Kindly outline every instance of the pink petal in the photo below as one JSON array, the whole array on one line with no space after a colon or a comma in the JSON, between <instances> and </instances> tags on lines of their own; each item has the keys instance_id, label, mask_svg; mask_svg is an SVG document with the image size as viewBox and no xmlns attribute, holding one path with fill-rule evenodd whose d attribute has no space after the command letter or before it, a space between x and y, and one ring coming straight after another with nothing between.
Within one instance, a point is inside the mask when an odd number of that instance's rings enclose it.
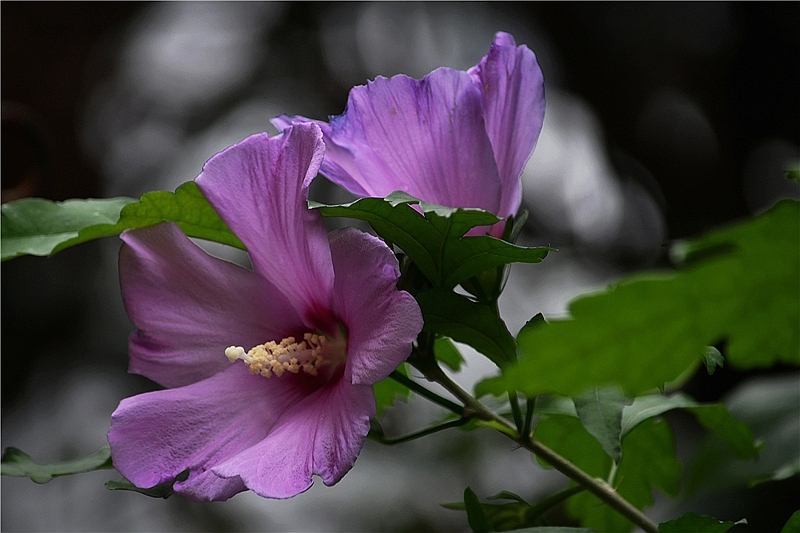
<instances>
[{"instance_id":1,"label":"pink petal","mask_svg":"<svg viewBox=\"0 0 800 533\"><path fill-rule=\"evenodd\" d=\"M399 273L396 257L382 241L370 235L349 228L331 232L331 249L335 273L335 299L337 312L343 319L348 331L348 352L345 378L356 384L371 385L386 377L409 356L413 342L422 328L423 322L419 306L409 293L395 289Z\"/></svg>"},{"instance_id":2,"label":"pink petal","mask_svg":"<svg viewBox=\"0 0 800 533\"><path fill-rule=\"evenodd\" d=\"M326 485L333 485L352 467L362 447L369 429L369 422L375 413L375 401L371 386L352 385L345 380L338 380L306 397L286 412L264 440L212 469L216 474L225 477L237 477L242 479L247 487L263 497L274 498L288 498L306 490L312 485L312 473L321 476Z\"/></svg>"},{"instance_id":3,"label":"pink petal","mask_svg":"<svg viewBox=\"0 0 800 533\"><path fill-rule=\"evenodd\" d=\"M212 468L265 439L282 416L312 391L305 380L268 379L249 373L245 365L236 363L226 370L206 380L184 387L148 393L123 400L113 415L108 437L115 468L137 486L146 488L170 480L187 468L191 469L189 479L175 485L176 490L195 500L224 500L245 488L242 480L234 477L226 479L212 473Z\"/></svg>"},{"instance_id":4,"label":"pink petal","mask_svg":"<svg viewBox=\"0 0 800 533\"><path fill-rule=\"evenodd\" d=\"M280 288L306 321L321 329L329 328L330 317L321 316L328 307L333 277L327 233L320 214L307 209L309 183L316 176L324 151L321 132L315 124L305 123L288 128L282 135L272 138L265 134L254 135L214 156L206 164L196 182L211 204L248 249L255 270Z\"/></svg>"},{"instance_id":5,"label":"pink petal","mask_svg":"<svg viewBox=\"0 0 800 533\"><path fill-rule=\"evenodd\" d=\"M331 119L329 126L321 125L327 149L321 172L327 177L357 195L383 197L396 190L401 190L426 201L450 206L477 207L496 212L500 206L500 182L493 151L485 130L480 92L465 72L440 67L420 81L400 74L389 79L379 77L365 86L354 87L350 93L345 114ZM291 118L279 117L274 123L279 127L285 126Z\"/></svg>"},{"instance_id":6,"label":"pink petal","mask_svg":"<svg viewBox=\"0 0 800 533\"><path fill-rule=\"evenodd\" d=\"M325 143L325 155L320 172L333 181L341 185L353 194L359 197L367 197L374 196L368 180L363 184L359 181L354 180L349 173L354 156L349 147L336 145L331 139L331 128L329 124L323 121L297 116L280 115L269 120L279 131L283 131L296 122L314 123L322 130ZM352 162L347 169L341 166L342 162ZM342 179L338 181L333 176L338 176Z\"/></svg>"},{"instance_id":7,"label":"pink petal","mask_svg":"<svg viewBox=\"0 0 800 533\"><path fill-rule=\"evenodd\" d=\"M120 252L120 281L124 303L130 319L138 329L130 337L130 371L147 377L167 387L183 386L209 377L230 365L223 352L231 345L243 346L247 349L270 340L279 340L288 334L302 331L302 321L280 291L256 273L208 255L189 240L174 223L164 223L151 227L123 233L122 239L125 243Z\"/></svg>"},{"instance_id":8,"label":"pink petal","mask_svg":"<svg viewBox=\"0 0 800 533\"><path fill-rule=\"evenodd\" d=\"M469 71L475 84L482 93L487 132L493 147L502 184L503 193L502 206L495 213L502 217L514 215L518 209L521 201L520 177L526 162L533 150L542 127L545 109L543 76L534 54L525 46L516 47L513 37L506 33L501 32L496 35L495 40L488 53L479 63Z\"/></svg>"}]
</instances>

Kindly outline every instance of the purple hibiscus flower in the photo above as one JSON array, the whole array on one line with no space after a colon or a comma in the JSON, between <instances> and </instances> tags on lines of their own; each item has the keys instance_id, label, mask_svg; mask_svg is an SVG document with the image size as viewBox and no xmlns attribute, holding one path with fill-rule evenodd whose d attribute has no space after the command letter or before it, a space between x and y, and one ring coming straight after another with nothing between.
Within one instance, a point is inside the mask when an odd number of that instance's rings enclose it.
<instances>
[{"instance_id":1,"label":"purple hibiscus flower","mask_svg":"<svg viewBox=\"0 0 800 533\"><path fill-rule=\"evenodd\" d=\"M315 121L322 129L327 149L320 173L357 196L383 197L395 190L401 190L428 202L454 207L478 207L504 218L515 215L521 203L520 175L536 143L542 126L545 108L543 78L534 54L525 46L517 47L511 34L499 32L485 57L467 72L441 67L419 81L400 74L389 79L381 77L351 90L344 115L330 117L330 123ZM280 130L295 121L308 119L283 115L272 120ZM498 237L503 232L498 225L492 232Z\"/></svg>"},{"instance_id":2,"label":"purple hibiscus flower","mask_svg":"<svg viewBox=\"0 0 800 533\"><path fill-rule=\"evenodd\" d=\"M194 500L224 500L247 488L269 498L288 498L310 488L314 473L331 486L352 467L366 437L376 407L372 385L385 377L410 354L411 344L423 325L420 311L412 296L395 288L399 272L394 254L378 239L350 228L327 234L321 216L306 207L308 188L325 153L321 131L315 124L289 126L280 136L254 135L209 159L196 181L203 194L249 250L253 271L205 254L171 222L124 233L120 261L120 278L125 308L138 329L130 338L130 369L168 388L124 399L114 413L108 435L114 466L138 487L149 487L171 480L188 468L189 478L175 483L175 490Z\"/></svg>"}]
</instances>

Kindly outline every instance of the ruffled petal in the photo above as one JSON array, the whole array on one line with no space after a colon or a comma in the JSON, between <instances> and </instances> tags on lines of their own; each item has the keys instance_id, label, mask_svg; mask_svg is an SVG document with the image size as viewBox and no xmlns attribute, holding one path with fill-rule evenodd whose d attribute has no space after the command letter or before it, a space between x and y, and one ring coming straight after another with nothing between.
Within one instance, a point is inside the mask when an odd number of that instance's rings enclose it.
<instances>
[{"instance_id":1,"label":"ruffled petal","mask_svg":"<svg viewBox=\"0 0 800 533\"><path fill-rule=\"evenodd\" d=\"M308 188L318 169L324 153L322 134L316 124L304 123L289 128L281 135L271 138L266 134L254 135L214 156L206 164L196 183L211 204L248 249L255 270L280 288L310 325L324 329L329 327L330 317L321 317L329 306L333 277L327 232L320 214L309 210L307 204Z\"/></svg>"},{"instance_id":2,"label":"ruffled petal","mask_svg":"<svg viewBox=\"0 0 800 533\"><path fill-rule=\"evenodd\" d=\"M465 72L441 67L419 81L400 74L390 79L379 77L365 86L354 87L350 93L345 114L332 118L328 127L321 125L327 149L320 172L356 195L383 197L396 190L402 190L425 201L456 207L479 207L496 213L500 206L500 180L491 144L485 130L480 92ZM275 123L280 127L292 119L280 117Z\"/></svg>"},{"instance_id":3,"label":"ruffled petal","mask_svg":"<svg viewBox=\"0 0 800 533\"><path fill-rule=\"evenodd\" d=\"M413 342L422 328L423 322L419 306L409 293L395 289L399 273L396 257L382 241L370 235L349 228L331 232L331 248L335 274L335 303L337 312L346 325L348 334L348 351L345 378L356 384L371 385L386 377L409 356Z\"/></svg>"},{"instance_id":4,"label":"ruffled petal","mask_svg":"<svg viewBox=\"0 0 800 533\"><path fill-rule=\"evenodd\" d=\"M537 141L544 119L545 105L543 75L533 52L524 45L517 47L511 34L499 32L487 55L468 72L483 95L484 115L487 131L493 147L502 184L503 196L501 210L494 212L503 218L516 214L521 201L520 175Z\"/></svg>"},{"instance_id":5,"label":"ruffled petal","mask_svg":"<svg viewBox=\"0 0 800 533\"><path fill-rule=\"evenodd\" d=\"M120 252L120 281L123 300L130 319L138 329L129 339L130 371L147 377L167 387L183 386L205 379L230 365L224 353L230 345L249 347L271 340L279 339L302 328L303 322L280 291L256 273L209 255L191 242L174 223L164 223L151 227L122 233L124 244Z\"/></svg>"},{"instance_id":6,"label":"ruffled petal","mask_svg":"<svg viewBox=\"0 0 800 533\"><path fill-rule=\"evenodd\" d=\"M113 414L108 436L114 466L128 479L139 487L149 487L172 479L185 469L190 469L189 479L175 484L176 490L194 500L224 500L245 488L243 480L235 477L224 478L212 473L212 468L265 439L281 416L313 391L304 379L268 379L249 373L244 364L238 364L206 380L184 387L147 393L123 400Z\"/></svg>"},{"instance_id":7,"label":"ruffled petal","mask_svg":"<svg viewBox=\"0 0 800 533\"><path fill-rule=\"evenodd\" d=\"M274 498L289 498L312 487L312 474L318 474L328 486L336 483L353 465L368 433L370 420L375 414L375 400L372 387L364 385L352 385L345 380L340 379L316 391L295 405L279 421L264 440L213 469L215 474L225 477L237 477L243 480L247 487L263 497Z\"/></svg>"}]
</instances>

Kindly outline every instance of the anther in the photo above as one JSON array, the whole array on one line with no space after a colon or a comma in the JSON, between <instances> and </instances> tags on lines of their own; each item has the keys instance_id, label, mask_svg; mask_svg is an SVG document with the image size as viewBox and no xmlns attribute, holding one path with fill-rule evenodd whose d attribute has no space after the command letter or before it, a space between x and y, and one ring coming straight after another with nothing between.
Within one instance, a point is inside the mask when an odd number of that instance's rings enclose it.
<instances>
[{"instance_id":1,"label":"anther","mask_svg":"<svg viewBox=\"0 0 800 533\"><path fill-rule=\"evenodd\" d=\"M272 341L253 347L247 353L241 346L232 346L225 349L225 354L231 364L240 359L246 364L252 374L257 374L269 378L274 374L279 377L285 372L296 373L302 371L313 376L317 376L317 368L325 362L321 352L328 341L326 337L311 333L304 333L304 340L298 343L294 337L289 337L282 339L279 344Z\"/></svg>"}]
</instances>

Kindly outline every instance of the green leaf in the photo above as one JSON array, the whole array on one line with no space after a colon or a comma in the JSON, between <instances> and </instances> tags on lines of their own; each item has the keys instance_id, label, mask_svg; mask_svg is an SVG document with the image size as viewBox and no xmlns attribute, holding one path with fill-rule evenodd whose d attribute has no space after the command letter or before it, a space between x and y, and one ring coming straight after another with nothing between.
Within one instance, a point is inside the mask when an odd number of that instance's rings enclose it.
<instances>
[{"instance_id":1,"label":"green leaf","mask_svg":"<svg viewBox=\"0 0 800 533\"><path fill-rule=\"evenodd\" d=\"M406 400L410 397L411 391L406 387L389 377L387 377L374 385L374 393L376 398L377 408L376 418L380 418L385 411L392 406L398 397ZM402 363L396 370L403 375L408 376L407 368L405 363Z\"/></svg>"},{"instance_id":2,"label":"green leaf","mask_svg":"<svg viewBox=\"0 0 800 533\"><path fill-rule=\"evenodd\" d=\"M794 512L782 529L780 533L800 533L800 510Z\"/></svg>"},{"instance_id":3,"label":"green leaf","mask_svg":"<svg viewBox=\"0 0 800 533\"><path fill-rule=\"evenodd\" d=\"M769 481L776 475L792 475L793 470L800 467L800 390L797 373L783 373L750 379L732 391L724 400L732 416L746 425L758 439L758 460L744 462L740 461L741 453L737 454L718 434L713 432L705 436L688 468L687 490L691 492L700 491L707 493Z\"/></svg>"},{"instance_id":4,"label":"green leaf","mask_svg":"<svg viewBox=\"0 0 800 533\"><path fill-rule=\"evenodd\" d=\"M454 371L459 371L464 361L464 359L460 352L449 338L438 336L434 342L434 354L437 360L446 365Z\"/></svg>"},{"instance_id":5,"label":"green leaf","mask_svg":"<svg viewBox=\"0 0 800 533\"><path fill-rule=\"evenodd\" d=\"M570 305L571 318L553 321L542 327L521 332L518 338L519 362L502 370L502 376L478 384L477 393L499 395L515 388L530 397L549 392L572 397L591 387L617 383L629 397L641 394L673 380L689 367L698 363L707 346L727 338L727 360L732 366L742 369L767 366L777 363L800 364L800 249L800 210L796 201L786 200L751 220L711 233L688 244L690 263L675 273L638 275L623 281L603 292L578 299ZM702 253L710 250L730 250L703 257Z\"/></svg>"},{"instance_id":6,"label":"green leaf","mask_svg":"<svg viewBox=\"0 0 800 533\"><path fill-rule=\"evenodd\" d=\"M675 456L674 438L669 427L663 420L650 419L622 438L622 459L616 471L617 492L640 510L653 504L652 488L658 488L669 495L676 495L679 489L680 473L680 464ZM593 436L589 434L576 417L561 415L549 415L538 422L535 433L537 439L592 476L606 479L612 471L612 460ZM584 492L573 497L567 502L567 510L570 515L580 520L583 526L602 531L630 531L634 525L591 494Z\"/></svg>"},{"instance_id":7,"label":"green leaf","mask_svg":"<svg viewBox=\"0 0 800 533\"><path fill-rule=\"evenodd\" d=\"M143 195L140 200L123 208L119 221L116 225L92 226L81 231L79 237L81 241L120 233L127 229L136 229L150 226L166 221L175 222L187 236L225 244L244 250L245 248L241 241L236 237L210 205L193 180L179 186L174 193L161 191L150 192ZM78 243L68 242L54 251Z\"/></svg>"},{"instance_id":8,"label":"green leaf","mask_svg":"<svg viewBox=\"0 0 800 533\"><path fill-rule=\"evenodd\" d=\"M612 388L598 388L573 398L576 411L581 422L587 431L596 438L604 450L609 454L616 464L620 464L621 456L621 445L623 408L632 402L618 389Z\"/></svg>"},{"instance_id":9,"label":"green leaf","mask_svg":"<svg viewBox=\"0 0 800 533\"><path fill-rule=\"evenodd\" d=\"M175 222L188 236L225 244L244 250L244 246L209 204L194 182L190 181L179 186L174 193L161 191L145 193L138 202L127 198L120 198L108 200L69 200L62 203L39 199L27 199L2 205L2 260L26 254L39 255L52 255L66 248L98 238L120 234L123 230L147 227L166 221Z\"/></svg>"},{"instance_id":10,"label":"green leaf","mask_svg":"<svg viewBox=\"0 0 800 533\"><path fill-rule=\"evenodd\" d=\"M1 473L5 476L28 477L33 481L40 484L47 483L56 477L89 472L97 470L113 468L109 447L103 447L87 457L76 460L51 464L43 464L37 463L29 456L20 450L9 446L4 452L1 465Z\"/></svg>"},{"instance_id":11,"label":"green leaf","mask_svg":"<svg viewBox=\"0 0 800 533\"><path fill-rule=\"evenodd\" d=\"M487 531L514 531L532 524L530 512L533 508L519 496L511 493L502 493L490 499L511 499L515 501L508 503L498 504L480 503L478 504L486 520L488 527ZM455 503L443 504L443 507L454 510L466 510L466 503L456 502Z\"/></svg>"},{"instance_id":12,"label":"green leaf","mask_svg":"<svg viewBox=\"0 0 800 533\"><path fill-rule=\"evenodd\" d=\"M38 198L29 198L3 204L1 210L2 225L0 225L1 249L2 261L27 254L41 256L51 255L57 246L76 239L83 228L96 225L111 225L116 224L125 205L135 201L129 198L70 200L63 202L55 202Z\"/></svg>"},{"instance_id":13,"label":"green leaf","mask_svg":"<svg viewBox=\"0 0 800 533\"><path fill-rule=\"evenodd\" d=\"M674 409L683 409L695 415L699 422L707 429L723 439L740 460L750 459L756 457L762 446L756 439L748 426L734 417L723 404L701 404L680 392L671 396L659 395L648 395L635 398L630 405L623 405L619 434L622 439L644 421L659 416ZM579 416L577 408L578 402L562 397L551 397L541 396L536 399L535 412L540 415L564 415L575 418ZM593 434L599 443L601 438ZM602 447L608 452L607 446Z\"/></svg>"},{"instance_id":14,"label":"green leaf","mask_svg":"<svg viewBox=\"0 0 800 533\"><path fill-rule=\"evenodd\" d=\"M464 499L465 509L467 513L468 521L470 527L474 533L486 533L492 531L491 526L475 493L468 487L464 490Z\"/></svg>"},{"instance_id":15,"label":"green leaf","mask_svg":"<svg viewBox=\"0 0 800 533\"><path fill-rule=\"evenodd\" d=\"M488 531L502 532L506 531L559 532L563 531L567 532L592 531L583 528L545 527L532 527L541 521L540 516L550 508L582 490L573 488L562 492L544 501L544 505L537 504L533 507L517 494L505 491L489 498L491 500L511 500L511 502L498 504L490 503L478 503L477 497L474 498L472 505L478 505L489 527ZM465 502L456 502L441 504L445 508L455 510L467 510L467 495L465 491Z\"/></svg>"},{"instance_id":16,"label":"green leaf","mask_svg":"<svg viewBox=\"0 0 800 533\"><path fill-rule=\"evenodd\" d=\"M689 512L677 519L659 524L659 533L724 533L736 525L748 523L743 519L734 523L729 521L724 522L709 516L702 516Z\"/></svg>"},{"instance_id":17,"label":"green leaf","mask_svg":"<svg viewBox=\"0 0 800 533\"><path fill-rule=\"evenodd\" d=\"M624 409L622 420L622 432L623 436L630 432L639 424L644 421L661 415L673 409L683 409L695 415L699 422L707 429L719 435L742 460L752 458L756 456L760 448L748 426L734 417L723 404L700 404L684 394L679 393L669 397L662 395L649 395L636 398L631 405Z\"/></svg>"},{"instance_id":18,"label":"green leaf","mask_svg":"<svg viewBox=\"0 0 800 533\"><path fill-rule=\"evenodd\" d=\"M180 481L185 481L189 476L191 470L187 469L177 475L173 480L161 483L149 488L140 488L131 483L130 481L124 478L118 481L111 480L105 483L107 490L123 490L137 492L150 497L157 498L161 498L165 499L174 494L174 483Z\"/></svg>"},{"instance_id":19,"label":"green leaf","mask_svg":"<svg viewBox=\"0 0 800 533\"><path fill-rule=\"evenodd\" d=\"M703 356L703 360L707 370L708 375L713 375L716 369L724 367L724 358L719 350L712 346L708 346Z\"/></svg>"},{"instance_id":20,"label":"green leaf","mask_svg":"<svg viewBox=\"0 0 800 533\"><path fill-rule=\"evenodd\" d=\"M424 321L423 331L445 336L457 341L471 346L486 356L499 366L503 367L515 359L515 343L504 322L500 319L492 305L474 302L464 296L445 289L431 289L417 294L416 298L422 312Z\"/></svg>"},{"instance_id":21,"label":"green leaf","mask_svg":"<svg viewBox=\"0 0 800 533\"><path fill-rule=\"evenodd\" d=\"M539 263L551 249L544 247L520 247L505 241L488 236L464 236L472 227L489 226L501 220L491 213L479 209L463 208L455 209L419 201L406 193L396 191L384 198L363 198L348 204L329 206L309 202L312 208L319 209L323 215L352 218L368 221L379 236L401 248L435 287L452 288L464 281L490 268L516 262ZM411 208L418 203L419 211Z\"/></svg>"}]
</instances>

